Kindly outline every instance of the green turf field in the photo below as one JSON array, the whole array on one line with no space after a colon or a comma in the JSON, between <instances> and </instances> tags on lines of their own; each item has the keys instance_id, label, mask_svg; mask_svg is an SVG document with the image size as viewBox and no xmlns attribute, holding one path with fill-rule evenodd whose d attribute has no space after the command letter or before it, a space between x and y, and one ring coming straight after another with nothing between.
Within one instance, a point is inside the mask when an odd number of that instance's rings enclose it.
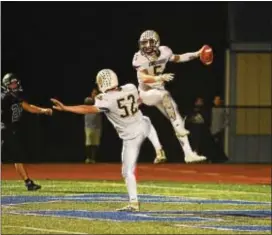
<instances>
[{"instance_id":1,"label":"green turf field","mask_svg":"<svg viewBox=\"0 0 272 235\"><path fill-rule=\"evenodd\" d=\"M271 187L267 185L249 185L205 184L187 184L164 182L139 182L138 187L141 203L141 212L137 213L115 212L116 209L126 205L127 200L126 189L123 182L109 181L39 181L43 188L38 192L30 192L26 191L21 181L2 181L2 234L257 234L271 234Z\"/></svg>"}]
</instances>

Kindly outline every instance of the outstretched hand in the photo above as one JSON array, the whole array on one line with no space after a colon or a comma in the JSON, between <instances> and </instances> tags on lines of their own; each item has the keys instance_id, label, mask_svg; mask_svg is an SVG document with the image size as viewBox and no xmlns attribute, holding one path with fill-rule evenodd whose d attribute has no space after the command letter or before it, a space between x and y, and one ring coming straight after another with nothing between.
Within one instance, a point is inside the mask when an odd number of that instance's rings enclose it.
<instances>
[{"instance_id":1,"label":"outstretched hand","mask_svg":"<svg viewBox=\"0 0 272 235\"><path fill-rule=\"evenodd\" d=\"M198 55L199 57L205 48L205 45L204 44L201 48L201 49L198 50Z\"/></svg>"},{"instance_id":2,"label":"outstretched hand","mask_svg":"<svg viewBox=\"0 0 272 235\"><path fill-rule=\"evenodd\" d=\"M54 105L53 104L53 109L55 109L59 111L65 111L65 105L56 99L52 98L50 99L51 101Z\"/></svg>"},{"instance_id":3,"label":"outstretched hand","mask_svg":"<svg viewBox=\"0 0 272 235\"><path fill-rule=\"evenodd\" d=\"M44 113L45 115L52 116L53 112L54 111L50 108L47 108Z\"/></svg>"}]
</instances>

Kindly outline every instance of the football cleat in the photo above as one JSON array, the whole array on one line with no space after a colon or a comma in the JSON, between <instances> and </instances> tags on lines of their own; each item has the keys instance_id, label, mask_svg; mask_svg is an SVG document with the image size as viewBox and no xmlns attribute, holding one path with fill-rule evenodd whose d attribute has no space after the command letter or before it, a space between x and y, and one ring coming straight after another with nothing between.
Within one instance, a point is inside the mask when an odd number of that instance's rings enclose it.
<instances>
[{"instance_id":1,"label":"football cleat","mask_svg":"<svg viewBox=\"0 0 272 235\"><path fill-rule=\"evenodd\" d=\"M116 211L125 212L138 212L140 211L140 207L138 202L130 202L132 203L128 203L130 204L122 208L116 210Z\"/></svg>"},{"instance_id":2,"label":"football cleat","mask_svg":"<svg viewBox=\"0 0 272 235\"><path fill-rule=\"evenodd\" d=\"M167 159L165 155L165 153L163 149L162 149L158 151L157 150L157 154L156 157L154 161L154 164L158 164L163 163L167 161Z\"/></svg>"},{"instance_id":3,"label":"football cleat","mask_svg":"<svg viewBox=\"0 0 272 235\"><path fill-rule=\"evenodd\" d=\"M192 152L194 153L185 156L185 162L188 163L193 163L206 161L208 159L204 156L199 156L196 152Z\"/></svg>"}]
</instances>

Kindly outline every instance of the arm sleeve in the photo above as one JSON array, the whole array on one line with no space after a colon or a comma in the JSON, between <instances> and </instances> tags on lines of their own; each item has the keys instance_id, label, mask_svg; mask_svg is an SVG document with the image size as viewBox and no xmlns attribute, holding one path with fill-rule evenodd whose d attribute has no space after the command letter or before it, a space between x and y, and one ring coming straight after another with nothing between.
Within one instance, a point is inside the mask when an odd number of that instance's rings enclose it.
<instances>
[{"instance_id":1,"label":"arm sleeve","mask_svg":"<svg viewBox=\"0 0 272 235\"><path fill-rule=\"evenodd\" d=\"M171 59L173 56L174 55L172 49L167 46L161 46L160 50L161 48L161 52L162 51L166 54L169 61L171 61Z\"/></svg>"},{"instance_id":2,"label":"arm sleeve","mask_svg":"<svg viewBox=\"0 0 272 235\"><path fill-rule=\"evenodd\" d=\"M102 112L109 112L110 110L110 102L101 95L99 95L95 98L95 102L94 106L95 106Z\"/></svg>"},{"instance_id":3,"label":"arm sleeve","mask_svg":"<svg viewBox=\"0 0 272 235\"><path fill-rule=\"evenodd\" d=\"M180 62L187 62L197 58L198 56L198 52L191 52L187 53L179 55L180 57L179 63Z\"/></svg>"}]
</instances>

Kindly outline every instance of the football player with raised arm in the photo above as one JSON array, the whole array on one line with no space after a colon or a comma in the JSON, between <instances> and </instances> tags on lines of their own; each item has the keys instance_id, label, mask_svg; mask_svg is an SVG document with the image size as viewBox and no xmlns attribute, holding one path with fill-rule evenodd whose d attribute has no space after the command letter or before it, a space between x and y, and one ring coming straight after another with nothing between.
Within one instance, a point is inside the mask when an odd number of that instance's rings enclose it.
<instances>
[{"instance_id":1,"label":"football player with raised arm","mask_svg":"<svg viewBox=\"0 0 272 235\"><path fill-rule=\"evenodd\" d=\"M42 186L35 184L33 180L31 180L25 167L23 163L24 161L24 148L21 137L20 132L21 119L23 110L31 113L38 114L52 115L52 108L43 108L30 104L24 99L22 85L21 87L20 81L14 73L8 73L3 77L2 82L3 86L1 88L1 139L2 147L6 148L7 152L10 154L9 157L15 164L15 168L18 173L25 183L26 188L30 191L34 191L39 190Z\"/></svg>"},{"instance_id":2,"label":"football player with raised arm","mask_svg":"<svg viewBox=\"0 0 272 235\"><path fill-rule=\"evenodd\" d=\"M171 123L181 146L183 149L186 163L206 161L206 157L200 156L194 151L191 148L188 138L189 131L185 130L185 124L178 110L177 104L173 99L169 91L165 90L165 83L173 80L175 74L169 73L163 73L168 62L180 63L190 61L199 58L200 54L204 47L197 51L178 55L179 54L174 54L170 48L166 46L160 46L160 39L158 34L152 30L147 30L141 34L139 41L139 51L135 53L132 62L133 66L136 70L139 84L138 90L139 88L140 97L143 103L149 106L155 106ZM158 155L154 162L157 163L161 161L160 155ZM163 157L162 161L166 161Z\"/></svg>"},{"instance_id":3,"label":"football player with raised arm","mask_svg":"<svg viewBox=\"0 0 272 235\"><path fill-rule=\"evenodd\" d=\"M119 136L123 140L122 155L121 153L122 163L122 175L126 183L129 199L129 204L125 207L118 210L120 211L131 211L129 212L139 211L139 204L138 200L136 180L134 172L140 149L143 142L147 137L149 138L156 139L156 147L161 149L161 146L155 130L149 118L143 115L139 108L139 95L136 86L132 84L128 84L121 86L119 86L118 78L114 71L108 69L104 69L97 73L96 82L101 93L95 99L95 105L84 105L68 106L55 99L50 99L54 104L53 109L80 114L95 113L103 112L116 130Z\"/></svg>"}]
</instances>

